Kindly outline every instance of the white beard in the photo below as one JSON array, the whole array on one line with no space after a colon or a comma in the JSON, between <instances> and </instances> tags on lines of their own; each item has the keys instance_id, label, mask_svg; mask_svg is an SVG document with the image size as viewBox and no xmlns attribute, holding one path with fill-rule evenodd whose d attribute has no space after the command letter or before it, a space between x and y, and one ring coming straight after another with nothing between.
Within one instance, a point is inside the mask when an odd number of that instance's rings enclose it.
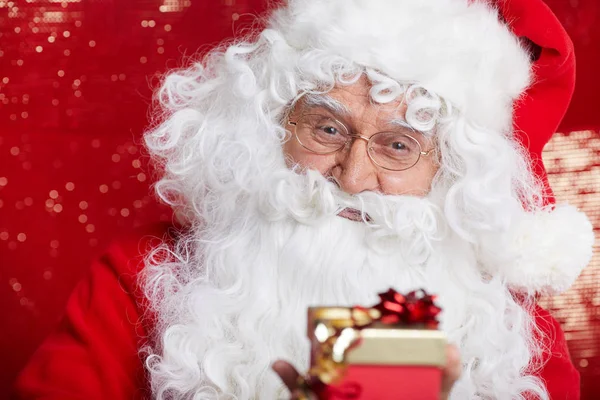
<instances>
[{"instance_id":1,"label":"white beard","mask_svg":"<svg viewBox=\"0 0 600 400\"><path fill-rule=\"evenodd\" d=\"M519 393L536 387L536 379L523 375L532 355L530 339L530 318L522 307L516 304L505 285L497 279L482 279L473 246L451 233L433 200L410 197L385 197L372 194L351 198L309 173L305 178L288 176L276 181L269 191L258 195L218 227L201 226L179 242L176 258L148 267L146 282L150 299L157 306L160 316L155 353L148 360L154 394L159 398L230 399L264 399L287 398L286 392L269 365L278 358L290 361L302 372L308 369L309 348L306 332L306 309L316 305L372 305L378 300L376 294L392 287L402 292L422 287L437 295L443 309L441 329L447 331L450 341L459 345L464 367L463 376L453 390L452 399L496 398L500 399L519 398ZM368 224L346 220L335 215L339 205L363 209L373 220Z\"/></svg>"}]
</instances>

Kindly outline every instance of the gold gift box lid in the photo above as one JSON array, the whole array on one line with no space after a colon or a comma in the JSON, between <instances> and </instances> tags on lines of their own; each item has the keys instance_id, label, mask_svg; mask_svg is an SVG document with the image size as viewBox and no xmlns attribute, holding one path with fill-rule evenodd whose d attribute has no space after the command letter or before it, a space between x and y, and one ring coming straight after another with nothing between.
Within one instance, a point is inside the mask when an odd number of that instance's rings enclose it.
<instances>
[{"instance_id":1,"label":"gold gift box lid","mask_svg":"<svg viewBox=\"0 0 600 400\"><path fill-rule=\"evenodd\" d=\"M418 329L420 326L401 327L386 325L379 322L371 323L367 328L355 329L357 315L353 315L354 309L346 307L314 307L309 309L308 318L308 335L312 342L314 351L326 351L333 362L346 365L398 365L431 366L441 367L445 365L446 359L445 347L447 342L446 333L433 329ZM329 348L322 346L329 341ZM368 312L373 310L364 310Z\"/></svg>"}]
</instances>

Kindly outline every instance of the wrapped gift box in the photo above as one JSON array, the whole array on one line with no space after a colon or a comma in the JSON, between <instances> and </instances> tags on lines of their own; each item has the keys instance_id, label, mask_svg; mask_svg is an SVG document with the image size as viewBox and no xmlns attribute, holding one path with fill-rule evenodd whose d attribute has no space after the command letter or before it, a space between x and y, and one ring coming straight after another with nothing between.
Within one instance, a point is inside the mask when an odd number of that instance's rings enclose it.
<instances>
[{"instance_id":1,"label":"wrapped gift box","mask_svg":"<svg viewBox=\"0 0 600 400\"><path fill-rule=\"evenodd\" d=\"M320 399L403 400L433 400L439 398L443 366L446 362L446 335L438 330L436 317L440 310L433 302L432 297L421 291L404 296L392 291L380 295L382 302L372 308L356 307L315 307L308 310L308 335L311 341L311 367L309 373L312 387Z\"/></svg>"}]
</instances>

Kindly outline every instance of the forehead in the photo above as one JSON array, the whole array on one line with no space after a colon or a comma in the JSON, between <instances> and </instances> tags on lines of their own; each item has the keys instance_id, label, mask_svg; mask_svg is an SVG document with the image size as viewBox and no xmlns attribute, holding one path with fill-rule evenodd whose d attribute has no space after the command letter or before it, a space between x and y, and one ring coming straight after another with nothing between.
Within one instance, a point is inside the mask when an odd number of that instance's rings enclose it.
<instances>
[{"instance_id":1,"label":"forehead","mask_svg":"<svg viewBox=\"0 0 600 400\"><path fill-rule=\"evenodd\" d=\"M305 95L302 103L304 107L318 107L325 108L336 114L350 114L341 116L356 117L363 116L367 118L388 119L403 119L406 109L406 104L402 95L391 101L383 104L375 102L371 95L372 84L366 78L362 78L358 82L348 85L337 85L327 93L316 95L315 94Z\"/></svg>"}]
</instances>

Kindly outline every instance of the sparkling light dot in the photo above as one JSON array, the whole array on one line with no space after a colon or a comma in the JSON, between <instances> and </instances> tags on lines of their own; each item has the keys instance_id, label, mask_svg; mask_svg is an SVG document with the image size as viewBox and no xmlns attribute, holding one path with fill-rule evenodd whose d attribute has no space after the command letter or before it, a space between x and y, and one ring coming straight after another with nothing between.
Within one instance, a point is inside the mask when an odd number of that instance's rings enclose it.
<instances>
[{"instance_id":1,"label":"sparkling light dot","mask_svg":"<svg viewBox=\"0 0 600 400\"><path fill-rule=\"evenodd\" d=\"M126 79L126 75L124 74L119 74L118 78L120 79L118 80L124 81Z\"/></svg>"},{"instance_id":2,"label":"sparkling light dot","mask_svg":"<svg viewBox=\"0 0 600 400\"><path fill-rule=\"evenodd\" d=\"M36 52L41 53L43 51L43 47L39 45L37 46L36 47Z\"/></svg>"},{"instance_id":3,"label":"sparkling light dot","mask_svg":"<svg viewBox=\"0 0 600 400\"><path fill-rule=\"evenodd\" d=\"M141 22L141 26L144 27L148 27L148 21L146 20L142 20Z\"/></svg>"},{"instance_id":4,"label":"sparkling light dot","mask_svg":"<svg viewBox=\"0 0 600 400\"><path fill-rule=\"evenodd\" d=\"M20 33L21 29L20 27L15 27L14 30L15 33Z\"/></svg>"},{"instance_id":5,"label":"sparkling light dot","mask_svg":"<svg viewBox=\"0 0 600 400\"><path fill-rule=\"evenodd\" d=\"M140 63L145 64L147 61L147 57L143 56L141 57L140 58Z\"/></svg>"},{"instance_id":6,"label":"sparkling light dot","mask_svg":"<svg viewBox=\"0 0 600 400\"><path fill-rule=\"evenodd\" d=\"M20 149L19 148L15 146L16 147L12 147L10 150L11 155L16 156L20 153Z\"/></svg>"},{"instance_id":7,"label":"sparkling light dot","mask_svg":"<svg viewBox=\"0 0 600 400\"><path fill-rule=\"evenodd\" d=\"M81 214L80 216L79 214L78 221L83 224L83 223L87 223L88 219L87 215L83 214Z\"/></svg>"},{"instance_id":8,"label":"sparkling light dot","mask_svg":"<svg viewBox=\"0 0 600 400\"><path fill-rule=\"evenodd\" d=\"M89 46L93 48L94 47L96 46L96 42L94 40L90 40L92 41L89 41Z\"/></svg>"},{"instance_id":9,"label":"sparkling light dot","mask_svg":"<svg viewBox=\"0 0 600 400\"><path fill-rule=\"evenodd\" d=\"M120 212L121 216L126 217L128 217L130 213L129 209L125 208L122 208Z\"/></svg>"},{"instance_id":10,"label":"sparkling light dot","mask_svg":"<svg viewBox=\"0 0 600 400\"><path fill-rule=\"evenodd\" d=\"M108 186L105 184L103 184L99 186L99 191L102 193L107 193L108 191Z\"/></svg>"},{"instance_id":11,"label":"sparkling light dot","mask_svg":"<svg viewBox=\"0 0 600 400\"><path fill-rule=\"evenodd\" d=\"M241 16L237 13L233 13L232 16L232 20L237 21L240 17Z\"/></svg>"},{"instance_id":12,"label":"sparkling light dot","mask_svg":"<svg viewBox=\"0 0 600 400\"><path fill-rule=\"evenodd\" d=\"M24 199L24 204L27 206L31 206L33 203L33 199L30 197L28 197Z\"/></svg>"},{"instance_id":13,"label":"sparkling light dot","mask_svg":"<svg viewBox=\"0 0 600 400\"><path fill-rule=\"evenodd\" d=\"M54 201L51 199L47 199L45 203L45 206L48 208L52 208L54 205Z\"/></svg>"},{"instance_id":14,"label":"sparkling light dot","mask_svg":"<svg viewBox=\"0 0 600 400\"><path fill-rule=\"evenodd\" d=\"M157 53L162 54L164 53L164 48L162 47L158 47L157 49Z\"/></svg>"},{"instance_id":15,"label":"sparkling light dot","mask_svg":"<svg viewBox=\"0 0 600 400\"><path fill-rule=\"evenodd\" d=\"M57 199L59 194L57 190L51 190L49 193L49 197L53 199Z\"/></svg>"},{"instance_id":16,"label":"sparkling light dot","mask_svg":"<svg viewBox=\"0 0 600 400\"><path fill-rule=\"evenodd\" d=\"M48 42L50 43L54 43L55 41L55 37L51 36L49 37L48 38Z\"/></svg>"},{"instance_id":17,"label":"sparkling light dot","mask_svg":"<svg viewBox=\"0 0 600 400\"><path fill-rule=\"evenodd\" d=\"M72 182L67 182L65 186L65 189L68 191L73 191L75 187L74 183Z\"/></svg>"},{"instance_id":18,"label":"sparkling light dot","mask_svg":"<svg viewBox=\"0 0 600 400\"><path fill-rule=\"evenodd\" d=\"M164 39L160 38L158 39L157 40L157 45L161 46L164 45Z\"/></svg>"},{"instance_id":19,"label":"sparkling light dot","mask_svg":"<svg viewBox=\"0 0 600 400\"><path fill-rule=\"evenodd\" d=\"M21 291L22 287L22 285L18 282L16 282L12 284L12 289L16 292L17 292Z\"/></svg>"},{"instance_id":20,"label":"sparkling light dot","mask_svg":"<svg viewBox=\"0 0 600 400\"><path fill-rule=\"evenodd\" d=\"M85 210L88 208L88 203L85 201L80 201L79 206L80 209Z\"/></svg>"},{"instance_id":21,"label":"sparkling light dot","mask_svg":"<svg viewBox=\"0 0 600 400\"><path fill-rule=\"evenodd\" d=\"M57 73L58 76L60 77L64 77L65 73L63 70L59 70Z\"/></svg>"},{"instance_id":22,"label":"sparkling light dot","mask_svg":"<svg viewBox=\"0 0 600 400\"><path fill-rule=\"evenodd\" d=\"M143 173L139 173L137 176L137 180L141 182L144 182L146 179L146 175Z\"/></svg>"},{"instance_id":23,"label":"sparkling light dot","mask_svg":"<svg viewBox=\"0 0 600 400\"><path fill-rule=\"evenodd\" d=\"M25 241L27 237L25 233L19 233L17 236L17 240L20 242L24 242Z\"/></svg>"},{"instance_id":24,"label":"sparkling light dot","mask_svg":"<svg viewBox=\"0 0 600 400\"><path fill-rule=\"evenodd\" d=\"M21 59L19 59L18 61L17 59L17 64L18 66L22 66L24 63L25 62Z\"/></svg>"},{"instance_id":25,"label":"sparkling light dot","mask_svg":"<svg viewBox=\"0 0 600 400\"><path fill-rule=\"evenodd\" d=\"M79 20L77 21L75 21L75 25L76 27L80 27L82 26L82 22Z\"/></svg>"},{"instance_id":26,"label":"sparkling light dot","mask_svg":"<svg viewBox=\"0 0 600 400\"><path fill-rule=\"evenodd\" d=\"M116 163L117 162L119 162L121 158L119 154L114 154L111 156L111 160Z\"/></svg>"},{"instance_id":27,"label":"sparkling light dot","mask_svg":"<svg viewBox=\"0 0 600 400\"><path fill-rule=\"evenodd\" d=\"M10 80L9 77L3 77L2 82L5 84L9 83Z\"/></svg>"},{"instance_id":28,"label":"sparkling light dot","mask_svg":"<svg viewBox=\"0 0 600 400\"><path fill-rule=\"evenodd\" d=\"M63 34L64 37L66 38L70 37L70 32L68 31L64 31Z\"/></svg>"},{"instance_id":29,"label":"sparkling light dot","mask_svg":"<svg viewBox=\"0 0 600 400\"><path fill-rule=\"evenodd\" d=\"M63 208L64 207L60 204L55 204L53 208L53 211L57 213L58 213L62 212Z\"/></svg>"},{"instance_id":30,"label":"sparkling light dot","mask_svg":"<svg viewBox=\"0 0 600 400\"><path fill-rule=\"evenodd\" d=\"M24 111L21 113L21 117L24 119L28 118L28 112Z\"/></svg>"},{"instance_id":31,"label":"sparkling light dot","mask_svg":"<svg viewBox=\"0 0 600 400\"><path fill-rule=\"evenodd\" d=\"M118 75L113 74L112 76L111 74L111 81L115 82L116 81L118 80Z\"/></svg>"},{"instance_id":32,"label":"sparkling light dot","mask_svg":"<svg viewBox=\"0 0 600 400\"><path fill-rule=\"evenodd\" d=\"M63 52L64 55L66 56L70 56L71 52L69 49L65 49Z\"/></svg>"},{"instance_id":33,"label":"sparkling light dot","mask_svg":"<svg viewBox=\"0 0 600 400\"><path fill-rule=\"evenodd\" d=\"M9 237L9 233L5 231L1 232L0 233L0 240L7 240Z\"/></svg>"},{"instance_id":34,"label":"sparkling light dot","mask_svg":"<svg viewBox=\"0 0 600 400\"><path fill-rule=\"evenodd\" d=\"M150 20L149 22L148 20L148 26L151 27L155 27L156 23L154 20Z\"/></svg>"},{"instance_id":35,"label":"sparkling light dot","mask_svg":"<svg viewBox=\"0 0 600 400\"><path fill-rule=\"evenodd\" d=\"M50 247L55 249L59 247L59 243L60 244L58 240L51 240L50 243Z\"/></svg>"},{"instance_id":36,"label":"sparkling light dot","mask_svg":"<svg viewBox=\"0 0 600 400\"><path fill-rule=\"evenodd\" d=\"M0 177L0 187L6 186L8 182L8 179L5 177Z\"/></svg>"},{"instance_id":37,"label":"sparkling light dot","mask_svg":"<svg viewBox=\"0 0 600 400\"><path fill-rule=\"evenodd\" d=\"M87 226L86 224L85 230L89 233L93 233L95 230L95 226L92 224L88 224Z\"/></svg>"},{"instance_id":38,"label":"sparkling light dot","mask_svg":"<svg viewBox=\"0 0 600 400\"><path fill-rule=\"evenodd\" d=\"M589 364L587 359L582 359L581 361L580 359L579 366L582 368L586 368L588 365Z\"/></svg>"},{"instance_id":39,"label":"sparkling light dot","mask_svg":"<svg viewBox=\"0 0 600 400\"><path fill-rule=\"evenodd\" d=\"M171 31L172 28L170 24L166 24L164 27L164 30L168 32Z\"/></svg>"},{"instance_id":40,"label":"sparkling light dot","mask_svg":"<svg viewBox=\"0 0 600 400\"><path fill-rule=\"evenodd\" d=\"M141 164L141 163L139 159L136 159L132 161L132 166L135 168L140 168Z\"/></svg>"},{"instance_id":41,"label":"sparkling light dot","mask_svg":"<svg viewBox=\"0 0 600 400\"><path fill-rule=\"evenodd\" d=\"M74 92L74 96L77 97L81 97L82 93L81 91L77 90Z\"/></svg>"}]
</instances>

